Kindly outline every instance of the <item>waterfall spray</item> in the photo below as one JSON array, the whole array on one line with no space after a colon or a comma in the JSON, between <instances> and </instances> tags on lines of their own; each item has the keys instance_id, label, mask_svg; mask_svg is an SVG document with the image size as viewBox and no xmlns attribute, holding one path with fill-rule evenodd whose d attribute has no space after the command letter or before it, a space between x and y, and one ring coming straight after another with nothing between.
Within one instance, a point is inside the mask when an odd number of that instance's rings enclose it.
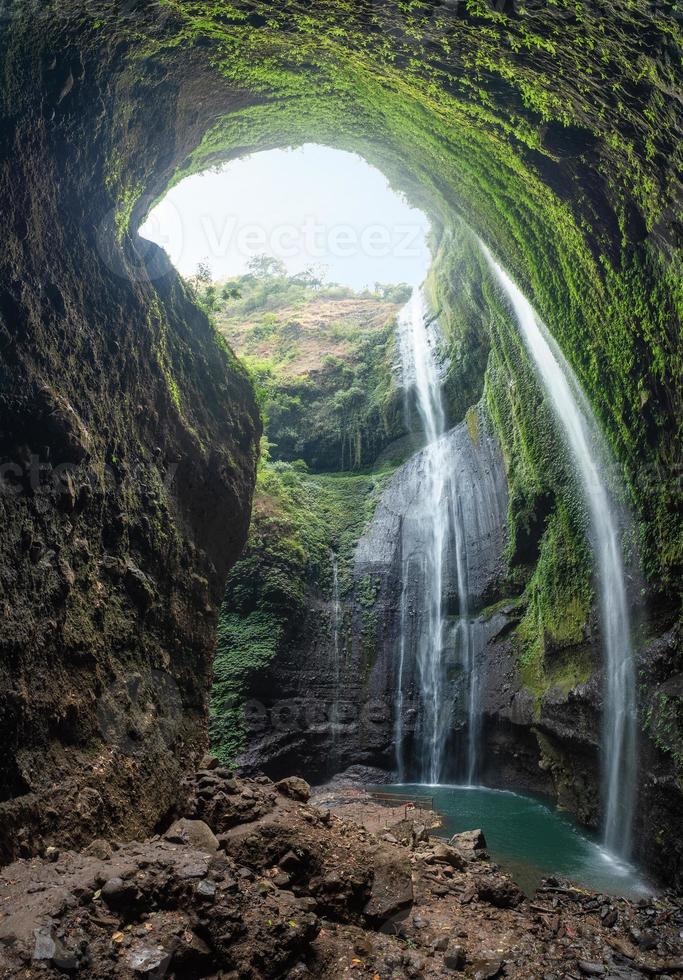
<instances>
[{"instance_id":1,"label":"waterfall spray","mask_svg":"<svg viewBox=\"0 0 683 980\"><path fill-rule=\"evenodd\" d=\"M590 519L591 530L596 549L601 621L605 659L604 715L602 749L604 813L604 844L608 850L624 858L629 857L636 782L636 707L635 674L623 564L617 523L602 474L604 455L596 419L574 373L556 343L523 294L485 247L481 245L487 260L511 305L525 345L536 367L537 373L565 435L580 480Z\"/></svg>"}]
</instances>

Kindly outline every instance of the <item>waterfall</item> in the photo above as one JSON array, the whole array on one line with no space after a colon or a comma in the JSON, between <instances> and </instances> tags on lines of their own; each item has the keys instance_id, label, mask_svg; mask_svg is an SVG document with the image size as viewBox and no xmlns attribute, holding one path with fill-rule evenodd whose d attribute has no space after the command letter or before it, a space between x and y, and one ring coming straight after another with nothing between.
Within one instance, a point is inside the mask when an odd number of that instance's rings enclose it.
<instances>
[{"instance_id":1,"label":"waterfall","mask_svg":"<svg viewBox=\"0 0 683 980\"><path fill-rule=\"evenodd\" d=\"M402 532L402 579L399 663L396 697L396 750L399 779L405 778L402 721L404 705L403 685L409 634L417 666L420 706L419 748L421 780L434 785L443 777L444 755L453 709L453 692L447 681L447 665L453 654L458 654L465 685L466 749L461 772L469 785L476 780L480 720L478 664L469 607L468 538L487 519L480 514L480 491L463 481L464 460L457 451L460 441L447 431L442 395L442 378L434 348L436 339L430 336L425 302L421 291L415 290L399 321L404 385L414 391L425 447L417 457L423 474L419 491L412 503L410 518ZM445 570L452 557L458 596L458 623L452 636L444 610ZM419 587L408 590L408 583L419 583Z\"/></svg>"},{"instance_id":2,"label":"waterfall","mask_svg":"<svg viewBox=\"0 0 683 980\"><path fill-rule=\"evenodd\" d=\"M396 766L399 782L406 781L405 761L403 747L404 732L403 727L404 695L403 691L408 622L408 607L407 570L405 562L402 562L402 579L399 627L399 660L397 676L395 707L395 722L394 731L396 758Z\"/></svg>"},{"instance_id":3,"label":"waterfall","mask_svg":"<svg viewBox=\"0 0 683 980\"><path fill-rule=\"evenodd\" d=\"M494 259L488 249L482 245L484 253L514 312L524 342L565 436L579 476L589 515L592 535L596 550L596 561L600 598L599 604L605 663L604 710L602 749L604 826L604 844L609 851L624 857L629 856L636 781L636 706L635 673L623 566L618 527L602 473L605 458L596 419L574 373L556 343L523 294Z\"/></svg>"},{"instance_id":4,"label":"waterfall","mask_svg":"<svg viewBox=\"0 0 683 980\"><path fill-rule=\"evenodd\" d=\"M416 648L421 704L420 770L422 781L434 784L439 782L443 766L443 753L447 732L449 713L443 706L444 671L441 656L444 643L444 620L442 599L444 562L449 536L448 508L444 508L448 475L446 441L442 438L445 431L445 416L441 395L441 377L426 326L426 308L421 290L415 289L411 298L400 314L399 323L404 383L415 391L418 412L426 445L420 456L424 472L424 491L416 501L413 517L422 527L422 547L414 550L404 547L402 576L404 584L401 614L403 647L407 630L407 592L405 584L414 576L421 581L420 595L422 608L416 611ZM401 662L398 689L402 688L402 666ZM403 663L405 650L400 654Z\"/></svg>"}]
</instances>

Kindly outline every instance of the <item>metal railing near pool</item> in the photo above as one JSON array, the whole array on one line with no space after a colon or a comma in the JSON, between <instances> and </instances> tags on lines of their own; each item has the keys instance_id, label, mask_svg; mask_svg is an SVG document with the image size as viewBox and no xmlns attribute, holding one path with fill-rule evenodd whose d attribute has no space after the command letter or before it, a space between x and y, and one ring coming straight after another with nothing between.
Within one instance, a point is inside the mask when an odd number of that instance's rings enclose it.
<instances>
[{"instance_id":1,"label":"metal railing near pool","mask_svg":"<svg viewBox=\"0 0 683 980\"><path fill-rule=\"evenodd\" d=\"M383 793L380 791L370 791L369 796L372 801L384 806L403 807L405 812L406 819L410 810L415 809L434 812L434 801L433 797L424 794L407 794Z\"/></svg>"}]
</instances>

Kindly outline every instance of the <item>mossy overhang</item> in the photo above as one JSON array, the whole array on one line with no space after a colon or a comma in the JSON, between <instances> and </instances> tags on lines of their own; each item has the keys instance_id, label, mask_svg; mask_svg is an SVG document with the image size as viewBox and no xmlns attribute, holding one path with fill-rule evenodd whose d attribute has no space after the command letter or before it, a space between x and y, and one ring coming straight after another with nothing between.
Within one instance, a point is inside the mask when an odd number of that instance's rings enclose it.
<instances>
[{"instance_id":1,"label":"mossy overhang","mask_svg":"<svg viewBox=\"0 0 683 980\"><path fill-rule=\"evenodd\" d=\"M232 3L161 0L152 6L137 2L88 4L68 0L50 15L19 21L13 44L47 63L61 42L83 68L66 78L55 109L64 140L69 139L69 116L81 109L92 115L93 84L102 103L89 153L98 159L93 178L106 189L106 213L91 215L127 248L141 244L134 233L151 204L183 176L250 152L314 141L360 153L430 216L437 242L462 218L489 245L532 298L578 374L619 458L640 518L643 557L650 575L669 577L681 558L675 527L676 472L681 460L675 428L683 415L678 381L683 367L679 331L682 297L680 251L683 223L680 176L680 27L674 3L538 2L352 2L337 0Z\"/></svg>"}]
</instances>

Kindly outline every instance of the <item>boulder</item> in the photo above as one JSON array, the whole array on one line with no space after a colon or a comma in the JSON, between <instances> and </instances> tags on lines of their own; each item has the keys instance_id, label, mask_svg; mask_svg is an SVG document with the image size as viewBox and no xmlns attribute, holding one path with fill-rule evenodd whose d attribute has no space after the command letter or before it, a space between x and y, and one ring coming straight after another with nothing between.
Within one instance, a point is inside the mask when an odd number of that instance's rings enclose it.
<instances>
[{"instance_id":1,"label":"boulder","mask_svg":"<svg viewBox=\"0 0 683 980\"><path fill-rule=\"evenodd\" d=\"M516 908L524 899L524 894L510 878L487 876L476 883L477 898L499 908Z\"/></svg>"},{"instance_id":2,"label":"boulder","mask_svg":"<svg viewBox=\"0 0 683 980\"><path fill-rule=\"evenodd\" d=\"M210 827L203 820L194 820L183 818L173 823L164 836L164 839L172 843L188 844L200 850L210 853L216 853L219 849L219 842Z\"/></svg>"},{"instance_id":3,"label":"boulder","mask_svg":"<svg viewBox=\"0 0 683 980\"><path fill-rule=\"evenodd\" d=\"M363 910L368 919L375 925L380 925L401 911L410 908L414 900L410 860L393 846L380 846L373 853L374 872L372 882L370 896Z\"/></svg>"},{"instance_id":4,"label":"boulder","mask_svg":"<svg viewBox=\"0 0 683 980\"><path fill-rule=\"evenodd\" d=\"M469 831L453 835L448 842L450 846L455 848L468 860L476 860L484 854L487 846L484 834L479 828L475 830Z\"/></svg>"},{"instance_id":5,"label":"boulder","mask_svg":"<svg viewBox=\"0 0 683 980\"><path fill-rule=\"evenodd\" d=\"M439 863L446 864L458 870L463 870L466 866L466 861L459 851L447 844L440 843L433 846L430 854L427 859L428 864Z\"/></svg>"},{"instance_id":6,"label":"boulder","mask_svg":"<svg viewBox=\"0 0 683 980\"><path fill-rule=\"evenodd\" d=\"M463 947L459 945L453 945L448 947L444 958L444 966L451 971L459 972L464 970L466 962L466 953Z\"/></svg>"},{"instance_id":7,"label":"boulder","mask_svg":"<svg viewBox=\"0 0 683 980\"><path fill-rule=\"evenodd\" d=\"M101 890L101 898L110 909L117 912L123 913L124 911L131 912L138 902L140 896L139 891L134 882L130 881L126 881L119 877L115 876L106 881Z\"/></svg>"},{"instance_id":8,"label":"boulder","mask_svg":"<svg viewBox=\"0 0 683 980\"><path fill-rule=\"evenodd\" d=\"M291 799L307 803L311 795L311 789L309 784L302 778L295 776L282 779L275 784L276 789L283 795Z\"/></svg>"},{"instance_id":9,"label":"boulder","mask_svg":"<svg viewBox=\"0 0 683 980\"><path fill-rule=\"evenodd\" d=\"M85 849L83 853L103 861L109 860L113 854L113 850L112 845L107 841L99 838L92 841Z\"/></svg>"}]
</instances>

